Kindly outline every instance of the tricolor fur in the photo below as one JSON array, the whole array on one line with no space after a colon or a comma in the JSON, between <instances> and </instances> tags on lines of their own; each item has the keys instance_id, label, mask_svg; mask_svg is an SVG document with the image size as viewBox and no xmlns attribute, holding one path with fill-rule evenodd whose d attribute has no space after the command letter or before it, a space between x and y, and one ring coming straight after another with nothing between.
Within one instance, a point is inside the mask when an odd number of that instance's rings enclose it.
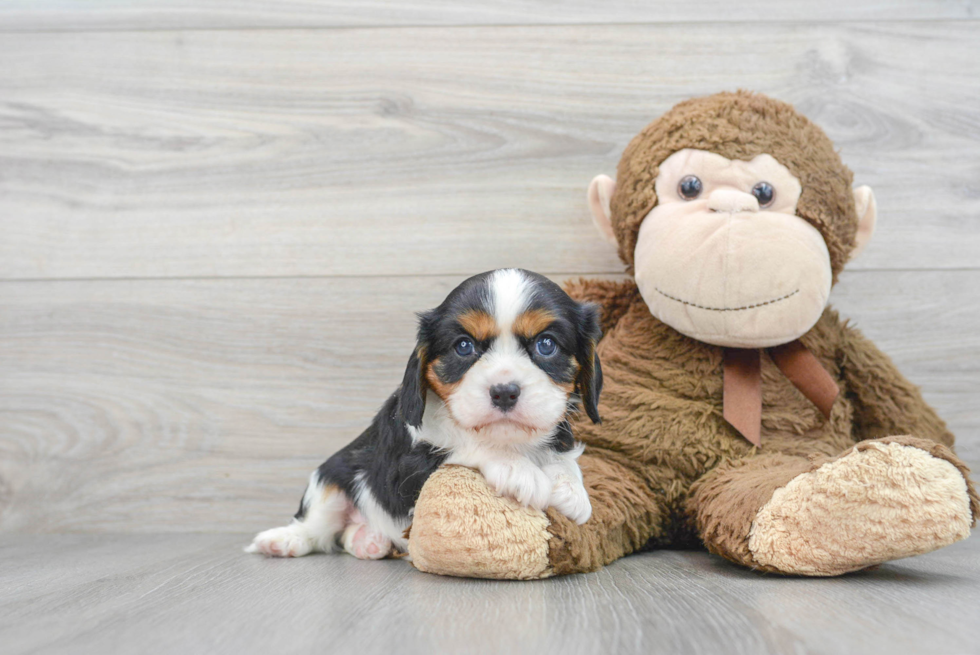
<instances>
[{"instance_id":1,"label":"tricolor fur","mask_svg":"<svg viewBox=\"0 0 980 655\"><path fill-rule=\"evenodd\" d=\"M576 522L585 523L592 511L576 460L583 448L575 442L567 419L580 400L589 418L598 423L597 403L603 381L595 348L601 334L596 306L574 302L556 284L533 272L504 268L469 278L453 291L440 306L420 315L418 342L408 362L401 386L386 402L367 430L314 471L292 524L260 533L246 550L276 556L295 556L341 548L360 558L374 559L407 549L406 529L410 526L415 503L425 481L441 464L457 464L479 469L494 490L540 510L551 505Z\"/></svg>"}]
</instances>

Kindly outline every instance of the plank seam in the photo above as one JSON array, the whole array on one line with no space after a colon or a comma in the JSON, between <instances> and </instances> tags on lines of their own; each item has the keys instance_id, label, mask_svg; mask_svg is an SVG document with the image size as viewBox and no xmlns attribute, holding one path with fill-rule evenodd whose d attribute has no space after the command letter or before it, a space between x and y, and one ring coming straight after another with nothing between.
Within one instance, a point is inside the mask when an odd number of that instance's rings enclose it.
<instances>
[{"instance_id":1,"label":"plank seam","mask_svg":"<svg viewBox=\"0 0 980 655\"><path fill-rule=\"evenodd\" d=\"M0 284L28 283L101 282L177 281L226 281L249 280L330 280L398 278L449 278L475 275L473 271L451 272L435 273L378 274L284 275L195 276L155 276L83 277L19 278L0 278ZM886 273L939 273L944 272L955 273L980 272L979 267L927 267L867 268L845 269L848 274ZM542 269L536 269L539 274L553 277L564 276L582 276L580 277L626 275L623 270L575 271L553 271Z\"/></svg>"},{"instance_id":2,"label":"plank seam","mask_svg":"<svg viewBox=\"0 0 980 655\"><path fill-rule=\"evenodd\" d=\"M3 26L3 20L0 16L0 34L52 34L75 33L98 34L188 32L233 32L329 31L451 29L470 29L481 28L498 29L594 27L624 28L629 27L649 27L712 26L759 24L758 20L629 22L515 23L476 23L372 25L267 26L251 25L228 27L170 27L154 28L150 27L88 28L23 28ZM767 25L776 26L868 26L914 24L973 23L980 22L980 17L965 16L957 18L915 18L881 19L787 20L761 21Z\"/></svg>"}]
</instances>

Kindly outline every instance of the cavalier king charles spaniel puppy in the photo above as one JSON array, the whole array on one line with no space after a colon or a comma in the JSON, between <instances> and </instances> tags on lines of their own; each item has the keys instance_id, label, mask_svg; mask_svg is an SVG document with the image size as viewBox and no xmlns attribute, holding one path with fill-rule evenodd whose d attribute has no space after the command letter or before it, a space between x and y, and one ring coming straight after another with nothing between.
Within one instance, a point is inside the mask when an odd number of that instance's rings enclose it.
<instances>
[{"instance_id":1,"label":"cavalier king charles spaniel puppy","mask_svg":"<svg viewBox=\"0 0 980 655\"><path fill-rule=\"evenodd\" d=\"M592 422L600 422L597 406L603 378L595 347L601 335L598 307L573 301L559 286L539 274L517 269L500 269L469 278L452 291L441 305L420 315L417 346L409 359L401 386L385 403L369 427L312 473L297 514L289 525L260 532L245 551L283 557L299 557L315 551L344 550L361 559L376 559L407 550L406 530L410 527L417 497L429 475L444 463L478 468L492 489L524 505L540 509L552 506L578 524L588 521L592 510L577 461L584 447L575 441L567 418L581 403Z\"/></svg>"}]
</instances>

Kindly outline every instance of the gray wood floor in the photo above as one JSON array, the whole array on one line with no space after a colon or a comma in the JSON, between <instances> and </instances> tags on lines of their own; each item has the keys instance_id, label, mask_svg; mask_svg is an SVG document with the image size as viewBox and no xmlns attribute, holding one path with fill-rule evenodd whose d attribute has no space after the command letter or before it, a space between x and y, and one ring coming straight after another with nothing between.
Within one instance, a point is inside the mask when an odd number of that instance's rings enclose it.
<instances>
[{"instance_id":1,"label":"gray wood floor","mask_svg":"<svg viewBox=\"0 0 980 655\"><path fill-rule=\"evenodd\" d=\"M654 552L628 557L599 572L530 583L463 580L418 573L405 561L362 562L345 555L318 555L296 560L272 560L240 552L246 535L116 535L0 536L0 652L10 655L25 653L229 653L432 653L693 654L755 655L781 653L954 655L980 652L980 539L963 542L941 551L836 579L790 579L759 575L700 552Z\"/></svg>"},{"instance_id":2,"label":"gray wood floor","mask_svg":"<svg viewBox=\"0 0 980 655\"><path fill-rule=\"evenodd\" d=\"M658 0L563 0L483 0L479 2L461 2L457 0L253 0L144 0L138 4L107 0L5 0L0 6L0 30L33 31L124 30L316 28L364 26L419 26L609 24L698 23L706 20L738 24L801 21L972 19L980 15L978 0L867 0L863 2L828 0L817 3L806 0L745 0L733 3L729 0L701 0L681 3Z\"/></svg>"}]
</instances>

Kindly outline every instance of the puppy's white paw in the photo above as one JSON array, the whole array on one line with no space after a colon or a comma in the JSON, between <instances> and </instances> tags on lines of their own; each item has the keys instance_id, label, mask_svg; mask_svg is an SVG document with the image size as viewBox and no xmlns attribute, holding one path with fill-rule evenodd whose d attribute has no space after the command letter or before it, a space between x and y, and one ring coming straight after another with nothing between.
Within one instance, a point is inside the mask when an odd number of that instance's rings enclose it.
<instances>
[{"instance_id":1,"label":"puppy's white paw","mask_svg":"<svg viewBox=\"0 0 980 655\"><path fill-rule=\"evenodd\" d=\"M525 460L516 460L505 462L490 462L481 466L481 471L488 483L497 493L513 498L520 504L542 510L548 506L552 491L553 484L550 478L537 466Z\"/></svg>"},{"instance_id":2,"label":"puppy's white paw","mask_svg":"<svg viewBox=\"0 0 980 655\"><path fill-rule=\"evenodd\" d=\"M343 543L345 551L360 559L374 560L386 557L392 551L392 541L379 532L372 531L366 523L352 523L346 527L343 536Z\"/></svg>"},{"instance_id":3,"label":"puppy's white paw","mask_svg":"<svg viewBox=\"0 0 980 655\"><path fill-rule=\"evenodd\" d=\"M259 553L274 557L299 557L309 554L313 548L313 543L309 536L305 527L300 524L294 524L264 531L258 534L244 551L248 553Z\"/></svg>"},{"instance_id":4,"label":"puppy's white paw","mask_svg":"<svg viewBox=\"0 0 980 655\"><path fill-rule=\"evenodd\" d=\"M587 492L581 483L566 475L558 475L554 481L554 486L550 498L549 505L554 507L566 517L580 525L588 521L592 513L591 503Z\"/></svg>"}]
</instances>

